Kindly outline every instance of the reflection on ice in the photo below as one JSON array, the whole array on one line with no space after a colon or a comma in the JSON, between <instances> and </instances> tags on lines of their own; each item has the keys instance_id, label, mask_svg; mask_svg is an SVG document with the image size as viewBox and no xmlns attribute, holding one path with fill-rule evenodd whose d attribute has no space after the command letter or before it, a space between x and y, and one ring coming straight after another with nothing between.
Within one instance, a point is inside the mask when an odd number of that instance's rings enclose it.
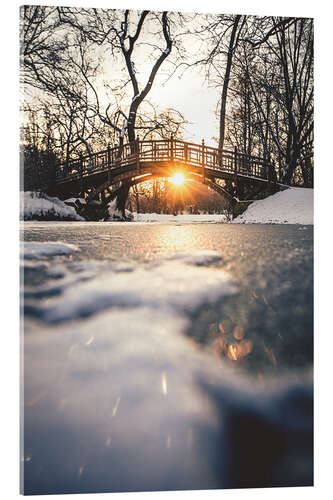
<instances>
[{"instance_id":1,"label":"reflection on ice","mask_svg":"<svg viewBox=\"0 0 333 500\"><path fill-rule=\"evenodd\" d=\"M164 372L162 375L162 391L164 395L167 395L167 380L166 375Z\"/></svg>"},{"instance_id":2,"label":"reflection on ice","mask_svg":"<svg viewBox=\"0 0 333 500\"><path fill-rule=\"evenodd\" d=\"M112 410L112 416L113 418L116 414L118 410L118 408L120 401L120 399L122 398L118 397L114 406Z\"/></svg>"},{"instance_id":3,"label":"reflection on ice","mask_svg":"<svg viewBox=\"0 0 333 500\"><path fill-rule=\"evenodd\" d=\"M92 335L89 339L88 341L87 339L86 345L90 345L94 340L95 337Z\"/></svg>"}]
</instances>

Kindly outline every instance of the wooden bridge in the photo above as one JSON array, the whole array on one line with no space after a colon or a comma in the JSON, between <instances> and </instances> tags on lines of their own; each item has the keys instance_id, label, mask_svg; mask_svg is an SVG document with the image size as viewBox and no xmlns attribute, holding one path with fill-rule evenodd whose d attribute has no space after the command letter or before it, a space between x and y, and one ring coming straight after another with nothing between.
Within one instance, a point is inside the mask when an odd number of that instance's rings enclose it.
<instances>
[{"instance_id":1,"label":"wooden bridge","mask_svg":"<svg viewBox=\"0 0 333 500\"><path fill-rule=\"evenodd\" d=\"M111 148L92 154L67 161L57 166L55 181L50 189L50 194L55 194L62 199L85 196L87 202L98 199L106 204L117 196L124 185L130 186L157 177L171 177L177 172L181 172L185 178L206 184L232 202L246 198L270 186L276 186L277 180L274 166L265 159L240 153L236 149L229 151L207 146L203 143L196 144L172 138L165 140L136 141L119 147Z\"/></svg>"}]
</instances>

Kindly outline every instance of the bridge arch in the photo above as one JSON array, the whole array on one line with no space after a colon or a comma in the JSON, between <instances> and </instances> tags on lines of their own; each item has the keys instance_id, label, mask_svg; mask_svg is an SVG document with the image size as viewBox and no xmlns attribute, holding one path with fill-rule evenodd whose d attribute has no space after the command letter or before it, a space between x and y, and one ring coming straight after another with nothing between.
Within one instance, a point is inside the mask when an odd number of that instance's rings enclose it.
<instances>
[{"instance_id":1,"label":"bridge arch","mask_svg":"<svg viewBox=\"0 0 333 500\"><path fill-rule=\"evenodd\" d=\"M200 172L191 170L185 165L169 165L163 166L159 165L141 168L126 172L123 172L111 180L108 180L101 185L97 189L93 189L88 195L87 199L88 203L92 199L101 194L105 202L108 203L118 196L124 183L129 187L157 178L170 178L176 173L183 173L185 180L190 180L194 182L203 184L218 193L231 203L237 199L222 186L215 181L212 177L205 176Z\"/></svg>"},{"instance_id":2,"label":"bridge arch","mask_svg":"<svg viewBox=\"0 0 333 500\"><path fill-rule=\"evenodd\" d=\"M171 139L135 141L131 143L97 152L88 156L67 160L56 167L54 183L48 189L49 194L65 199L86 194L88 202L99 196L105 201L112 198L117 189L117 203L123 214L130 185L155 177L172 177L176 171L184 171L185 177L207 185L233 203L258 191L265 189L269 186L278 189L277 179L274 167L271 163L263 158L239 153L236 148L232 151L222 150L202 144L195 144L172 138ZM219 179L225 181L225 188L218 183Z\"/></svg>"}]
</instances>

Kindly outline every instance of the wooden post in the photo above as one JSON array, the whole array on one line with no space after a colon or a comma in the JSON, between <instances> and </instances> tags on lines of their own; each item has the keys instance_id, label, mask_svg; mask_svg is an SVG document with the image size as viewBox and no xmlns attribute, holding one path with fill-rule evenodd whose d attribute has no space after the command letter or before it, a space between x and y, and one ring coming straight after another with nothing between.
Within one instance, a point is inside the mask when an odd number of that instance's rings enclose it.
<instances>
[{"instance_id":1,"label":"wooden post","mask_svg":"<svg viewBox=\"0 0 333 500\"><path fill-rule=\"evenodd\" d=\"M205 182L205 143L203 138L202 140L202 171L203 179Z\"/></svg>"},{"instance_id":2,"label":"wooden post","mask_svg":"<svg viewBox=\"0 0 333 500\"><path fill-rule=\"evenodd\" d=\"M238 153L237 148L235 145L234 152L234 175L235 191L236 195L238 192L238 180L237 175L238 157Z\"/></svg>"},{"instance_id":3,"label":"wooden post","mask_svg":"<svg viewBox=\"0 0 333 500\"><path fill-rule=\"evenodd\" d=\"M83 153L79 152L79 170L80 176L81 192L83 195L83 163L82 154Z\"/></svg>"},{"instance_id":4,"label":"wooden post","mask_svg":"<svg viewBox=\"0 0 333 500\"><path fill-rule=\"evenodd\" d=\"M153 141L153 161L156 161L156 141Z\"/></svg>"},{"instance_id":5,"label":"wooden post","mask_svg":"<svg viewBox=\"0 0 333 500\"><path fill-rule=\"evenodd\" d=\"M236 145L234 148L234 169L235 173L237 172L238 162L238 153Z\"/></svg>"},{"instance_id":6,"label":"wooden post","mask_svg":"<svg viewBox=\"0 0 333 500\"><path fill-rule=\"evenodd\" d=\"M140 147L139 138L137 137L135 141L135 145L136 163L136 167L139 171L140 169Z\"/></svg>"},{"instance_id":7,"label":"wooden post","mask_svg":"<svg viewBox=\"0 0 333 500\"><path fill-rule=\"evenodd\" d=\"M108 178L108 181L110 184L111 180L111 152L110 143L108 143L107 150L107 164L106 166L108 170L107 174Z\"/></svg>"},{"instance_id":8,"label":"wooden post","mask_svg":"<svg viewBox=\"0 0 333 500\"><path fill-rule=\"evenodd\" d=\"M111 154L110 145L108 142L107 153L107 167L110 168L111 164Z\"/></svg>"},{"instance_id":9,"label":"wooden post","mask_svg":"<svg viewBox=\"0 0 333 500\"><path fill-rule=\"evenodd\" d=\"M172 163L174 160L174 143L173 134L171 134L170 151L170 159Z\"/></svg>"}]
</instances>

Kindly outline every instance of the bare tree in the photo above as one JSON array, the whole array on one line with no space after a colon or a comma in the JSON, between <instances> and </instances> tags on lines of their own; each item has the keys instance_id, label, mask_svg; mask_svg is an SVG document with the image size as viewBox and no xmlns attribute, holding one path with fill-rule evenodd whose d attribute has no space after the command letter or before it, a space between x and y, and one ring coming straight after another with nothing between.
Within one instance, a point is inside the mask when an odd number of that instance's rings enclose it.
<instances>
[{"instance_id":1,"label":"bare tree","mask_svg":"<svg viewBox=\"0 0 333 500\"><path fill-rule=\"evenodd\" d=\"M136 65L134 61L134 54L136 47L140 45L142 34L150 13L149 11L135 12L127 11L99 11L95 9L87 11L83 9L62 8L58 8L59 19L61 23L79 31L82 35L100 46L108 45L112 58L118 60L121 55L125 64L128 80L132 87L133 94L127 113L121 109L117 110L116 117L122 117L123 122L121 126L111 120L108 113L110 106L106 108L104 118L101 112L99 96L95 87L93 90L97 112L100 118L118 132L119 146L119 156L121 155L126 133L130 143L135 147L136 131L136 122L139 108L151 90L156 76L161 66L170 53L172 46L168 13L164 12L160 15L152 13L150 17L150 24L159 25L164 43L164 48L158 47L159 29L154 36L153 52L157 54L154 60L145 80L141 87L139 84ZM128 195L129 186L125 182L122 190L120 190L117 200L118 208L124 213L126 200Z\"/></svg>"},{"instance_id":2,"label":"bare tree","mask_svg":"<svg viewBox=\"0 0 333 500\"><path fill-rule=\"evenodd\" d=\"M279 158L279 162L284 164L281 174L281 180L286 183L290 183L297 168L301 164L304 157L312 147L313 121L313 21L309 19L294 19L283 25L281 18L272 18L274 36L265 38L264 44L267 46L267 50L260 54L257 63L248 69L251 73L250 83L253 97L258 111L267 125L271 139L274 143ZM275 121L272 121L270 116L271 108L264 107L259 94L264 92L270 94L274 101L275 111ZM268 65L272 65L278 77L271 86L263 69Z\"/></svg>"}]
</instances>

